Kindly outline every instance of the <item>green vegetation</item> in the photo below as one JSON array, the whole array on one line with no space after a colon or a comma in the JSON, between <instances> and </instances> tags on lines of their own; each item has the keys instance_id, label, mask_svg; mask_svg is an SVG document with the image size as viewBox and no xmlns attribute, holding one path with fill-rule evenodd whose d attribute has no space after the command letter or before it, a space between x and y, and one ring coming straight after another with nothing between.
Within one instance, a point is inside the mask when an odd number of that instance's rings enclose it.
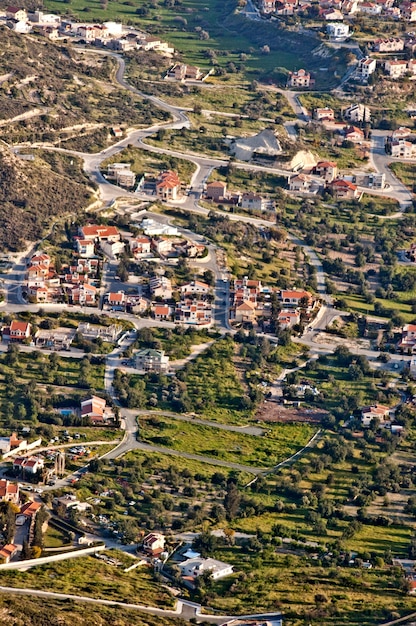
<instances>
[{"instance_id":1,"label":"green vegetation","mask_svg":"<svg viewBox=\"0 0 416 626\"><path fill-rule=\"evenodd\" d=\"M259 229L251 224L232 220L225 214L219 210L211 210L207 217L198 216L178 209L164 208L163 212L173 217L178 224L202 235L213 241L227 252L227 264L234 276L241 278L247 275L250 278L262 280L266 284L285 289L294 286L301 288L306 287L314 291L316 287L313 267L308 264L300 248L288 241L285 231L280 224L275 227L271 224L263 229L264 237L260 234ZM233 177L229 188L236 189L241 188L241 179ZM284 204L288 209L291 205L285 199ZM270 179L264 186L273 184ZM254 177L249 184L254 186ZM260 182L267 179L260 176Z\"/></svg>"},{"instance_id":2,"label":"green vegetation","mask_svg":"<svg viewBox=\"0 0 416 626\"><path fill-rule=\"evenodd\" d=\"M136 340L129 349L124 352L125 356L130 356L135 349L139 349L150 348L160 350L164 350L171 360L179 360L188 357L191 353L191 348L197 345L213 341L219 338L219 333L206 329L186 328L178 326L173 329L161 328L145 328L138 330Z\"/></svg>"},{"instance_id":3,"label":"green vegetation","mask_svg":"<svg viewBox=\"0 0 416 626\"><path fill-rule=\"evenodd\" d=\"M184 626L185 622L178 618L168 618L146 614L133 610L124 609L120 607L114 608L103 606L98 607L87 603L79 603L68 600L56 600L3 593L0 598L0 609L3 622L23 626L72 626L76 624L80 626L107 626L115 624L119 626L170 626ZM132 603L136 602L136 598L129 598L128 602ZM141 598L137 598L138 603Z\"/></svg>"},{"instance_id":4,"label":"green vegetation","mask_svg":"<svg viewBox=\"0 0 416 626\"><path fill-rule=\"evenodd\" d=\"M416 176L416 166L415 164L399 162L395 162L388 165L393 172L411 191L415 192L416 190L415 184Z\"/></svg>"},{"instance_id":5,"label":"green vegetation","mask_svg":"<svg viewBox=\"0 0 416 626\"><path fill-rule=\"evenodd\" d=\"M144 5L127 6L120 1L115 1L104 7L94 0L71 0L70 11L84 20L86 10L89 20L108 20L115 19L137 25L148 32L156 34L161 33L164 39L174 46L187 62L206 68L216 65L229 71L231 75L235 72L231 64L238 67L244 66L248 79L257 79L260 74L268 72L279 66L293 68L298 62L299 57L306 60L312 48L316 46L316 41L313 37L303 36L302 45L296 45L296 39L291 33L280 30L270 23L262 23L250 22L235 12L236 4L232 2L225 5L218 0L211 0L204 8L194 0L186 0L181 7L169 7L161 3L151 7ZM62 12L63 7L58 0L48 0L46 7L53 11ZM270 45L270 53L262 52L263 45ZM213 61L211 54L211 50L215 57ZM318 68L318 58L315 64Z\"/></svg>"},{"instance_id":6,"label":"green vegetation","mask_svg":"<svg viewBox=\"0 0 416 626\"><path fill-rule=\"evenodd\" d=\"M214 457L219 459L257 467L264 467L269 468L293 454L303 447L312 436L314 431L313 427L307 424L282 424L270 426L263 435L257 436L223 430L216 428L173 419L162 416L141 416L139 422L139 435L141 440L149 443L184 452L191 452L195 454Z\"/></svg>"},{"instance_id":7,"label":"green vegetation","mask_svg":"<svg viewBox=\"0 0 416 626\"><path fill-rule=\"evenodd\" d=\"M134 560L119 552L113 550L108 554L124 564L118 567L106 564L96 558L90 557L82 557L65 562L60 562L37 567L25 572L12 571L4 572L4 584L13 587L26 587L38 589L51 589L51 580L53 580L53 591L102 598L168 608L173 607L173 598L164 586L157 582L147 568L137 568L127 573L123 572L124 567L133 564Z\"/></svg>"},{"instance_id":8,"label":"green vegetation","mask_svg":"<svg viewBox=\"0 0 416 626\"><path fill-rule=\"evenodd\" d=\"M248 120L243 120L238 117L234 119L226 118L214 115L192 114L188 114L192 125L191 129L183 128L180 130L161 130L153 137L147 140L147 142L158 147L168 144L171 150L175 150L210 155L221 158L223 158L228 149L228 145L224 141L226 137L242 137L254 135L265 128L265 122ZM269 126L273 127L269 122Z\"/></svg>"},{"instance_id":9,"label":"green vegetation","mask_svg":"<svg viewBox=\"0 0 416 626\"><path fill-rule=\"evenodd\" d=\"M55 412L54 406L73 406L81 396L93 390L104 390L104 364L99 358L91 360L87 357L80 359L59 357L56 352L46 355L38 351L22 352L15 344L11 344L7 352L0 357L0 379L1 383L0 400L0 427L10 430L17 430L20 422L38 425L38 421L51 425L62 425L62 418ZM79 419L66 424L77 426L85 425Z\"/></svg>"},{"instance_id":10,"label":"green vegetation","mask_svg":"<svg viewBox=\"0 0 416 626\"><path fill-rule=\"evenodd\" d=\"M290 396L290 387L299 383L300 379L307 380L310 384L319 388L320 394L314 401L334 414L343 417L362 406L376 402L384 404L393 404L399 400L396 390L389 388L387 374L372 370L366 357L352 355L346 348L340 347L335 350L334 355L322 356L316 361L310 361L304 370L290 374L287 378L288 395ZM376 380L382 378L381 384L377 385Z\"/></svg>"}]
</instances>

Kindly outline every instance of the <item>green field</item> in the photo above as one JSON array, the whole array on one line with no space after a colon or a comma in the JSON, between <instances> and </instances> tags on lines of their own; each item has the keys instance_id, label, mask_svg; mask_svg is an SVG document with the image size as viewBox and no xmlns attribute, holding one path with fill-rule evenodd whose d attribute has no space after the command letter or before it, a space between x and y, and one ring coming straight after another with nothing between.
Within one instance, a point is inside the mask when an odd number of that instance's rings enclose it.
<instances>
[{"instance_id":1,"label":"green field","mask_svg":"<svg viewBox=\"0 0 416 626\"><path fill-rule=\"evenodd\" d=\"M306 65L317 72L317 79L324 86L332 85L336 73L342 74L345 66L344 51L332 51L323 63L322 57L311 55L312 50L319 46L320 41L310 34L292 32L283 29L268 21L259 22L246 19L237 9L236 0L210 0L203 5L197 0L184 0L180 5L171 8L164 3L152 5L139 0L129 2L113 1L105 4L97 0L69 0L69 4L63 4L61 0L47 0L45 7L53 11L77 16L81 20L95 21L120 20L154 34L159 34L174 47L186 62L208 69L215 64L227 71L224 80L233 82L238 74L248 81L257 80L271 76L282 78L287 71Z\"/></svg>"},{"instance_id":2,"label":"green field","mask_svg":"<svg viewBox=\"0 0 416 626\"><path fill-rule=\"evenodd\" d=\"M124 565L120 567L108 565L93 557L82 557L68 561L36 567L26 572L11 571L3 572L2 580L4 585L15 587L27 587L37 589L46 589L65 593L82 595L168 608L173 607L173 599L169 592L159 583L153 580L150 570L146 568L138 568L126 573L122 572L124 568L135 562L123 553L110 551L109 555L121 561Z\"/></svg>"},{"instance_id":3,"label":"green field","mask_svg":"<svg viewBox=\"0 0 416 626\"><path fill-rule=\"evenodd\" d=\"M307 424L279 424L268 427L267 436L257 436L238 433L164 417L145 417L141 416L139 420L139 434L142 441L181 451L212 457L223 460L258 467L268 468L292 455L305 445L314 433L315 429Z\"/></svg>"}]
</instances>

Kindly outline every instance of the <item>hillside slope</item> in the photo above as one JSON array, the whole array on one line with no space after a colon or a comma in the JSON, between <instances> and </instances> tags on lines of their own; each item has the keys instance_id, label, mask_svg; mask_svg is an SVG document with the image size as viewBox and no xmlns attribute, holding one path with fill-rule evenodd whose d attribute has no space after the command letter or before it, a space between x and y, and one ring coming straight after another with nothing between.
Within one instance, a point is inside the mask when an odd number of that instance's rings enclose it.
<instances>
[{"instance_id":1,"label":"hillside slope","mask_svg":"<svg viewBox=\"0 0 416 626\"><path fill-rule=\"evenodd\" d=\"M33 241L39 238L58 217L70 214L76 214L88 205L93 195L93 189L84 182L77 182L60 173L45 161L39 158L32 162L23 160L14 155L6 146L0 144L0 249L4 251L21 249L27 240ZM59 163L59 155L55 158Z\"/></svg>"}]
</instances>

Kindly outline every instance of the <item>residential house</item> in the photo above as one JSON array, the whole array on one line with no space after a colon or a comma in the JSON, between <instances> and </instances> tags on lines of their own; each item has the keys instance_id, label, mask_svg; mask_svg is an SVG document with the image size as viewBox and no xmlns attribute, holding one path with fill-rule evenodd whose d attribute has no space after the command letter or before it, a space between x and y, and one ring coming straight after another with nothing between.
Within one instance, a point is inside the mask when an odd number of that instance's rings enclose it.
<instances>
[{"instance_id":1,"label":"residential house","mask_svg":"<svg viewBox=\"0 0 416 626\"><path fill-rule=\"evenodd\" d=\"M343 13L338 9L330 8L326 9L322 9L320 12L320 16L327 21L341 21L345 18L344 17Z\"/></svg>"},{"instance_id":2,"label":"residential house","mask_svg":"<svg viewBox=\"0 0 416 626\"><path fill-rule=\"evenodd\" d=\"M165 201L175 200L179 197L181 189L181 182L176 172L170 171L166 171L161 173L156 182L156 194L159 199Z\"/></svg>"},{"instance_id":3,"label":"residential house","mask_svg":"<svg viewBox=\"0 0 416 626\"><path fill-rule=\"evenodd\" d=\"M152 238L151 247L155 252L161 256L165 256L169 255L172 251L174 247L174 243L171 238L163 237Z\"/></svg>"},{"instance_id":4,"label":"residential house","mask_svg":"<svg viewBox=\"0 0 416 626\"><path fill-rule=\"evenodd\" d=\"M155 532L152 532L145 536L143 540L143 547L144 551L152 555L153 556L157 556L161 554L164 550L165 546L165 538L163 534Z\"/></svg>"},{"instance_id":5,"label":"residential house","mask_svg":"<svg viewBox=\"0 0 416 626\"><path fill-rule=\"evenodd\" d=\"M349 121L353 123L362 122L366 122L370 121L371 117L371 113L369 107L368 107L360 103L358 104L354 104L347 108L343 113L344 118Z\"/></svg>"},{"instance_id":6,"label":"residential house","mask_svg":"<svg viewBox=\"0 0 416 626\"><path fill-rule=\"evenodd\" d=\"M122 163L116 162L118 163L113 163L107 166L107 175L106 175L108 180L117 180L118 175L124 171L125 171L129 172L131 167L131 163Z\"/></svg>"},{"instance_id":7,"label":"residential house","mask_svg":"<svg viewBox=\"0 0 416 626\"><path fill-rule=\"evenodd\" d=\"M206 188L205 195L206 199L211 200L215 202L221 202L227 195L227 183L220 181L213 181L206 184Z\"/></svg>"},{"instance_id":8,"label":"residential house","mask_svg":"<svg viewBox=\"0 0 416 626\"><path fill-rule=\"evenodd\" d=\"M26 449L27 445L27 440L22 440L18 439L16 433L14 432L8 437L0 437L0 454L4 455L14 450L19 451Z\"/></svg>"},{"instance_id":9,"label":"residential house","mask_svg":"<svg viewBox=\"0 0 416 626\"><path fill-rule=\"evenodd\" d=\"M113 307L117 310L123 309L125 308L126 298L124 292L110 292L108 295L107 300L109 307Z\"/></svg>"},{"instance_id":10,"label":"residential house","mask_svg":"<svg viewBox=\"0 0 416 626\"><path fill-rule=\"evenodd\" d=\"M130 241L130 249L132 253L135 258L140 258L140 257L149 255L151 251L151 245L150 238L143 236L135 238Z\"/></svg>"},{"instance_id":11,"label":"residential house","mask_svg":"<svg viewBox=\"0 0 416 626\"><path fill-rule=\"evenodd\" d=\"M314 173L324 179L328 183L332 182L336 177L338 173L338 168L336 162L328 161L319 161L314 169Z\"/></svg>"},{"instance_id":12,"label":"residential house","mask_svg":"<svg viewBox=\"0 0 416 626\"><path fill-rule=\"evenodd\" d=\"M358 190L356 185L346 180L341 179L337 179L328 185L331 190L334 196L338 200L347 200L354 199L358 198L359 194Z\"/></svg>"},{"instance_id":13,"label":"residential house","mask_svg":"<svg viewBox=\"0 0 416 626\"><path fill-rule=\"evenodd\" d=\"M404 50L404 40L396 37L385 39L378 39L373 42L373 50L376 52L383 53L400 52Z\"/></svg>"},{"instance_id":14,"label":"residential house","mask_svg":"<svg viewBox=\"0 0 416 626\"><path fill-rule=\"evenodd\" d=\"M45 253L41 252L38 252L33 255L30 260L29 263L30 266L40 266L49 267L51 263L51 259L49 255Z\"/></svg>"},{"instance_id":15,"label":"residential house","mask_svg":"<svg viewBox=\"0 0 416 626\"><path fill-rule=\"evenodd\" d=\"M52 329L40 329L35 333L34 340L36 347L55 350L69 350L72 343L75 338L76 330L63 327Z\"/></svg>"},{"instance_id":16,"label":"residential house","mask_svg":"<svg viewBox=\"0 0 416 626\"><path fill-rule=\"evenodd\" d=\"M256 318L256 310L257 308L255 303L249 301L245 301L240 304L236 305L235 309L234 318L235 322L247 322L251 323L255 322Z\"/></svg>"},{"instance_id":17,"label":"residential house","mask_svg":"<svg viewBox=\"0 0 416 626\"><path fill-rule=\"evenodd\" d=\"M97 288L87 283L81 284L77 283L74 284L66 283L63 284L64 293L68 296L70 304L78 304L81 306L94 306L97 301Z\"/></svg>"},{"instance_id":18,"label":"residential house","mask_svg":"<svg viewBox=\"0 0 416 626\"><path fill-rule=\"evenodd\" d=\"M146 372L165 373L169 370L169 356L165 355L164 350L146 349L141 349L135 355L135 367L139 370Z\"/></svg>"},{"instance_id":19,"label":"residential house","mask_svg":"<svg viewBox=\"0 0 416 626\"><path fill-rule=\"evenodd\" d=\"M8 6L6 9L6 18L11 20L15 20L18 22L26 22L28 19L28 15L27 11L23 8L21 8L13 6Z\"/></svg>"},{"instance_id":20,"label":"residential house","mask_svg":"<svg viewBox=\"0 0 416 626\"><path fill-rule=\"evenodd\" d=\"M296 325L300 323L300 315L298 311L284 309L278 313L278 324L281 329L286 329L291 328Z\"/></svg>"},{"instance_id":21,"label":"residential house","mask_svg":"<svg viewBox=\"0 0 416 626\"><path fill-rule=\"evenodd\" d=\"M106 404L106 400L93 395L81 402L81 417L90 421L93 426L99 426L107 423L110 421L114 420L114 414L110 408Z\"/></svg>"},{"instance_id":22,"label":"residential house","mask_svg":"<svg viewBox=\"0 0 416 626\"><path fill-rule=\"evenodd\" d=\"M244 192L241 197L241 208L248 210L252 209L253 210L260 210L260 211L264 210L265 203L265 199L260 195L253 192Z\"/></svg>"},{"instance_id":23,"label":"residential house","mask_svg":"<svg viewBox=\"0 0 416 626\"><path fill-rule=\"evenodd\" d=\"M401 14L402 18L407 21L412 22L416 21L416 2L412 2L408 0L406 0L400 4Z\"/></svg>"},{"instance_id":24,"label":"residential house","mask_svg":"<svg viewBox=\"0 0 416 626\"><path fill-rule=\"evenodd\" d=\"M344 134L345 140L354 142L362 142L364 139L364 134L362 130L357 127L353 126L349 126L344 128Z\"/></svg>"},{"instance_id":25,"label":"residential house","mask_svg":"<svg viewBox=\"0 0 416 626\"><path fill-rule=\"evenodd\" d=\"M95 225L87 225L80 228L79 233L82 239L92 241L96 240L101 241L120 241L120 234L118 230L115 226Z\"/></svg>"},{"instance_id":26,"label":"residential house","mask_svg":"<svg viewBox=\"0 0 416 626\"><path fill-rule=\"evenodd\" d=\"M211 288L208 284L197 280L195 280L183 285L180 288L182 295L192 294L205 295L210 292Z\"/></svg>"},{"instance_id":27,"label":"residential house","mask_svg":"<svg viewBox=\"0 0 416 626\"><path fill-rule=\"evenodd\" d=\"M398 79L402 77L407 73L408 69L408 64L406 60L387 60L384 64L384 68L386 73L393 79Z\"/></svg>"},{"instance_id":28,"label":"residential house","mask_svg":"<svg viewBox=\"0 0 416 626\"><path fill-rule=\"evenodd\" d=\"M81 258L92 258L95 254L95 246L94 241L86 239L77 238L75 241L75 246L77 252Z\"/></svg>"},{"instance_id":29,"label":"residential house","mask_svg":"<svg viewBox=\"0 0 416 626\"><path fill-rule=\"evenodd\" d=\"M313 111L313 118L316 120L321 122L326 121L330 121L330 122L334 121L334 111L332 108L328 107L321 107L319 108L315 108Z\"/></svg>"},{"instance_id":30,"label":"residential house","mask_svg":"<svg viewBox=\"0 0 416 626\"><path fill-rule=\"evenodd\" d=\"M309 308L313 303L312 296L310 292L303 290L296 290L282 290L280 293L280 301L283 303L284 307L297 308L301 306L304 302Z\"/></svg>"},{"instance_id":31,"label":"residential house","mask_svg":"<svg viewBox=\"0 0 416 626\"><path fill-rule=\"evenodd\" d=\"M372 74L376 71L376 60L369 57L367 57L360 60L358 64L357 70L359 75L362 80L367 81Z\"/></svg>"},{"instance_id":32,"label":"residential house","mask_svg":"<svg viewBox=\"0 0 416 626\"><path fill-rule=\"evenodd\" d=\"M413 158L416 154L416 145L409 141L403 140L395 140L390 143L391 149L391 155L396 158L400 157L401 158Z\"/></svg>"},{"instance_id":33,"label":"residential house","mask_svg":"<svg viewBox=\"0 0 416 626\"><path fill-rule=\"evenodd\" d=\"M289 183L289 190L292 191L302 193L309 193L311 186L311 178L304 174L299 174L290 178Z\"/></svg>"},{"instance_id":34,"label":"residential house","mask_svg":"<svg viewBox=\"0 0 416 626\"><path fill-rule=\"evenodd\" d=\"M384 405L377 404L369 406L363 407L361 410L361 422L363 427L365 428L369 427L373 419L377 418L380 422L382 426L390 425L392 416L394 412L390 407Z\"/></svg>"},{"instance_id":35,"label":"residential house","mask_svg":"<svg viewBox=\"0 0 416 626\"><path fill-rule=\"evenodd\" d=\"M116 181L118 185L130 189L134 187L136 180L136 174L129 169L123 169L117 173Z\"/></svg>"},{"instance_id":36,"label":"residential house","mask_svg":"<svg viewBox=\"0 0 416 626\"><path fill-rule=\"evenodd\" d=\"M125 246L124 242L120 241L102 241L100 245L102 252L110 259L118 259L119 255L123 253Z\"/></svg>"},{"instance_id":37,"label":"residential house","mask_svg":"<svg viewBox=\"0 0 416 626\"><path fill-rule=\"evenodd\" d=\"M164 321L169 320L172 314L172 310L170 306L166 305L154 305L152 308L152 312L154 316L154 318L158 321Z\"/></svg>"},{"instance_id":38,"label":"residential house","mask_svg":"<svg viewBox=\"0 0 416 626\"><path fill-rule=\"evenodd\" d=\"M276 0L261 0L260 3L260 11L265 14L269 14L274 12L275 8Z\"/></svg>"},{"instance_id":39,"label":"residential house","mask_svg":"<svg viewBox=\"0 0 416 626\"><path fill-rule=\"evenodd\" d=\"M171 280L164 276L158 276L150 279L149 283L150 291L154 298L161 298L165 300L168 300L172 298L172 285Z\"/></svg>"},{"instance_id":40,"label":"residential house","mask_svg":"<svg viewBox=\"0 0 416 626\"><path fill-rule=\"evenodd\" d=\"M189 80L202 80L203 74L198 67L192 66L182 63L176 63L169 69L165 76L165 79L170 80L182 81Z\"/></svg>"},{"instance_id":41,"label":"residential house","mask_svg":"<svg viewBox=\"0 0 416 626\"><path fill-rule=\"evenodd\" d=\"M109 326L104 326L93 324L88 323L90 322L80 322L76 331L86 339L95 340L99 338L107 342L115 342L122 331L122 326L116 324L112 324Z\"/></svg>"},{"instance_id":42,"label":"residential house","mask_svg":"<svg viewBox=\"0 0 416 626\"><path fill-rule=\"evenodd\" d=\"M19 487L18 483L11 482L6 479L0 479L0 501L5 502L10 502L18 505L20 498Z\"/></svg>"},{"instance_id":43,"label":"residential house","mask_svg":"<svg viewBox=\"0 0 416 626\"><path fill-rule=\"evenodd\" d=\"M29 457L16 457L13 462L13 468L15 471L22 472L29 474L34 475L41 471L44 467L44 458L35 456L31 456Z\"/></svg>"},{"instance_id":44,"label":"residential house","mask_svg":"<svg viewBox=\"0 0 416 626\"><path fill-rule=\"evenodd\" d=\"M199 325L209 325L212 321L212 307L210 303L202 300L183 299L177 305L175 311L175 322L186 324Z\"/></svg>"},{"instance_id":45,"label":"residential house","mask_svg":"<svg viewBox=\"0 0 416 626\"><path fill-rule=\"evenodd\" d=\"M391 136L393 140L401 140L409 138L412 134L412 130L410 128L404 127L399 127L399 128L393 131Z\"/></svg>"},{"instance_id":46,"label":"residential house","mask_svg":"<svg viewBox=\"0 0 416 626\"><path fill-rule=\"evenodd\" d=\"M233 566L229 564L209 558L197 557L199 558L194 558L188 559L179 564L180 569L183 576L195 579L199 576L208 572L210 573L211 577L215 580L231 575L233 572Z\"/></svg>"},{"instance_id":47,"label":"residential house","mask_svg":"<svg viewBox=\"0 0 416 626\"><path fill-rule=\"evenodd\" d=\"M12 558L17 554L19 550L18 548L19 547L14 544L5 544L0 550L0 562L3 563L9 563Z\"/></svg>"},{"instance_id":48,"label":"residential house","mask_svg":"<svg viewBox=\"0 0 416 626\"><path fill-rule=\"evenodd\" d=\"M10 341L15 342L21 342L26 340L30 338L31 332L31 324L28 322L24 322L13 320L10 325L9 329L9 333Z\"/></svg>"},{"instance_id":49,"label":"residential house","mask_svg":"<svg viewBox=\"0 0 416 626\"><path fill-rule=\"evenodd\" d=\"M372 2L361 2L359 5L359 10L364 13L368 15L374 15L372 16L380 15L382 12L382 8L379 4Z\"/></svg>"},{"instance_id":50,"label":"residential house","mask_svg":"<svg viewBox=\"0 0 416 626\"><path fill-rule=\"evenodd\" d=\"M311 78L310 73L303 69L297 70L299 71L289 72L288 81L288 87L294 87L309 88L314 81Z\"/></svg>"},{"instance_id":51,"label":"residential house","mask_svg":"<svg viewBox=\"0 0 416 626\"><path fill-rule=\"evenodd\" d=\"M356 13L358 9L358 0L343 0L341 4L341 10L344 15L349 16L350 16Z\"/></svg>"},{"instance_id":52,"label":"residential house","mask_svg":"<svg viewBox=\"0 0 416 626\"><path fill-rule=\"evenodd\" d=\"M416 344L416 324L407 324L403 326L401 339L398 346L402 349L408 349L415 352ZM414 244L415 248L416 250L416 245Z\"/></svg>"},{"instance_id":53,"label":"residential house","mask_svg":"<svg viewBox=\"0 0 416 626\"><path fill-rule=\"evenodd\" d=\"M177 236L179 233L177 228L164 223L156 222L150 218L144 218L141 223L140 226L146 235L149 236L163 235L170 236Z\"/></svg>"},{"instance_id":54,"label":"residential house","mask_svg":"<svg viewBox=\"0 0 416 626\"><path fill-rule=\"evenodd\" d=\"M326 32L328 36L332 39L338 40L345 39L350 35L349 25L345 24L341 22L332 22L326 25Z\"/></svg>"}]
</instances>

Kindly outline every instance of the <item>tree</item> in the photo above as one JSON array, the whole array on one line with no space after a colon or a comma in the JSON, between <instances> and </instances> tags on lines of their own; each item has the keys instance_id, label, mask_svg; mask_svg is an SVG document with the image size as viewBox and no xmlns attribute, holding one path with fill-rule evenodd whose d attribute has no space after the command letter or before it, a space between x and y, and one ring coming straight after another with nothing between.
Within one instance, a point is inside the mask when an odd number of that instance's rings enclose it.
<instances>
[{"instance_id":1,"label":"tree","mask_svg":"<svg viewBox=\"0 0 416 626\"><path fill-rule=\"evenodd\" d=\"M224 507L226 511L227 518L230 522L235 518L238 512L241 500L241 496L234 482L230 482L227 487L227 491L224 500Z\"/></svg>"}]
</instances>

